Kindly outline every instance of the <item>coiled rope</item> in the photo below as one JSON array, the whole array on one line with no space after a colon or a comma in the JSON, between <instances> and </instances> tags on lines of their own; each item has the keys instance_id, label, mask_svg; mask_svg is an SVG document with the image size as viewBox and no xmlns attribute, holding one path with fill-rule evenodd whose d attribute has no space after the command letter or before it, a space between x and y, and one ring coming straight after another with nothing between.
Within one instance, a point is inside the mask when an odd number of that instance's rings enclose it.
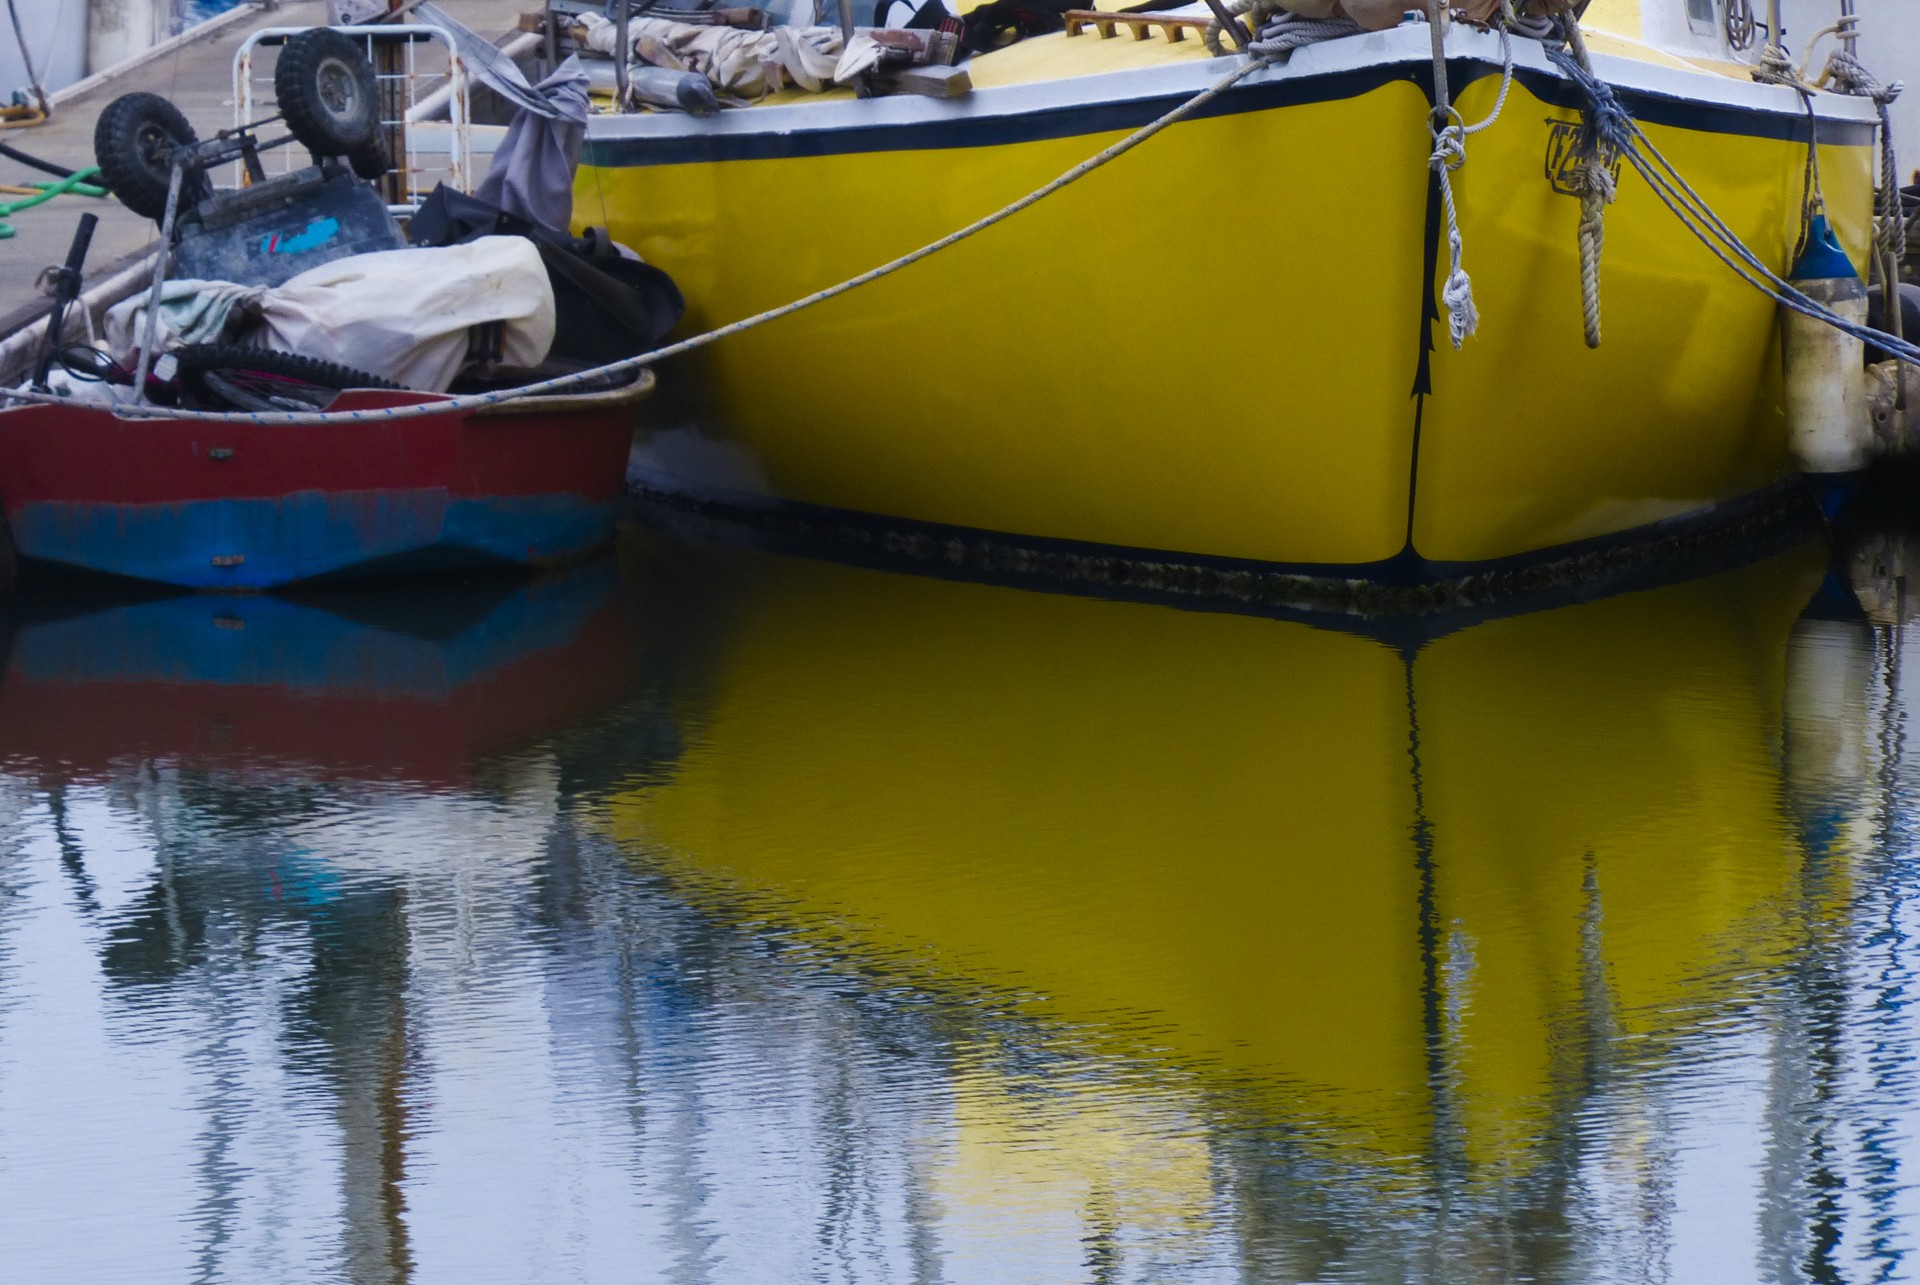
<instances>
[{"instance_id":1,"label":"coiled rope","mask_svg":"<svg viewBox=\"0 0 1920 1285\"><path fill-rule=\"evenodd\" d=\"M563 392L585 382L638 370L793 314L890 275L969 238L1021 212L1116 159L1197 110L1269 63L1269 59L1253 55L1242 65L1166 113L1017 200L937 240L858 275L794 301L638 356L515 388L394 407L334 412L226 412L192 411L141 405L114 406L117 416L187 421L292 425L386 422L466 412L538 395ZM71 399L28 389L0 389L0 397L18 402L72 405Z\"/></svg>"},{"instance_id":2,"label":"coiled rope","mask_svg":"<svg viewBox=\"0 0 1920 1285\"><path fill-rule=\"evenodd\" d=\"M1277 60L1284 58L1296 49L1312 44L1363 33L1358 23L1344 15L1322 19L1307 18L1282 9L1257 29L1257 38L1248 45L1248 52ZM1218 38L1211 23L1202 40L1212 38L1217 42Z\"/></svg>"}]
</instances>

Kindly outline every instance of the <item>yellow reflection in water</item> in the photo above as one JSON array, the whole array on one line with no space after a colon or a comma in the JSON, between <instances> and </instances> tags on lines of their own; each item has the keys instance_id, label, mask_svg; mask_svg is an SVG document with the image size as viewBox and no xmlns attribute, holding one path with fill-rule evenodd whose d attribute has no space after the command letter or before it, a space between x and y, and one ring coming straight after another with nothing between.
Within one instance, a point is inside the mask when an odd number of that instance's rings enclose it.
<instances>
[{"instance_id":1,"label":"yellow reflection in water","mask_svg":"<svg viewBox=\"0 0 1920 1285\"><path fill-rule=\"evenodd\" d=\"M1451 1144L1466 1161L1512 1171L1562 1100L1583 1050L1625 1034L1657 1038L1739 986L1734 961L1776 956L1800 894L1801 858L1780 790L1782 688L1789 631L1819 573L1819 552L1805 552L1708 580L1476 626L1413 650L1299 624L1048 595L790 560L756 567L675 771L615 797L610 822L624 841L712 904L740 905L936 985L1020 993L1031 1011L1077 1024L1088 1046L1164 1069L1164 1083L1130 1084L1137 1105L1060 1088L1030 1131L1022 1087L981 1057L956 1070L958 1140L944 1198L985 1210L1020 1185L1086 1209L1098 1190L1180 1217L1207 1199L1205 1147L1165 1124L1216 1086L1254 1084L1275 1113L1296 1112L1392 1168Z\"/></svg>"}]
</instances>

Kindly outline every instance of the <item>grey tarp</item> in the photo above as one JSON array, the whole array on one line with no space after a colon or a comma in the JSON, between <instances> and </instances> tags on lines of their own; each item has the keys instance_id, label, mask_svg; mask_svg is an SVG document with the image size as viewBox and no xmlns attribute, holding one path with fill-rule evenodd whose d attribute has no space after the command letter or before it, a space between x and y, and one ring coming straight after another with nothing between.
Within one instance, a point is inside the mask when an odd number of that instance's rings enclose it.
<instances>
[{"instance_id":1,"label":"grey tarp","mask_svg":"<svg viewBox=\"0 0 1920 1285\"><path fill-rule=\"evenodd\" d=\"M422 20L448 30L471 73L516 105L515 113L475 195L515 215L565 232L570 226L574 172L584 140L589 109L589 79L576 57L570 57L537 85L530 85L510 58L430 2L415 10Z\"/></svg>"}]
</instances>

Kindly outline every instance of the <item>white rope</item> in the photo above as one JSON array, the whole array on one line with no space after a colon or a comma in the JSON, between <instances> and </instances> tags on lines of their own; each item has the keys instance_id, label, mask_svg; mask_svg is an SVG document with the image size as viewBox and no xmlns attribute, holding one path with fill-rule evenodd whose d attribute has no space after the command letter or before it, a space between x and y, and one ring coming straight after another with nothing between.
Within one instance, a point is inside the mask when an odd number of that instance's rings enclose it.
<instances>
[{"instance_id":1,"label":"white rope","mask_svg":"<svg viewBox=\"0 0 1920 1285\"><path fill-rule=\"evenodd\" d=\"M1463 268L1463 242L1449 173L1464 164L1464 129L1458 125L1449 125L1435 131L1435 147L1429 161L1437 177L1444 206L1449 250L1449 274L1442 288L1441 299L1449 313L1449 333L1454 349L1461 349L1465 339L1476 332L1478 324L1477 307L1473 298L1470 278Z\"/></svg>"},{"instance_id":2,"label":"white rope","mask_svg":"<svg viewBox=\"0 0 1920 1285\"><path fill-rule=\"evenodd\" d=\"M119 417L209 422L308 425L394 421L465 412L535 396L565 391L585 382L641 369L809 308L904 269L1014 216L1136 147L1198 109L1268 63L1267 58L1255 57L1166 113L1021 198L933 242L861 274L791 302L632 358L513 388L394 407L336 412L206 412L139 406L115 407ZM25 389L0 389L0 398L22 402L71 405L70 399Z\"/></svg>"},{"instance_id":3,"label":"white rope","mask_svg":"<svg viewBox=\"0 0 1920 1285\"><path fill-rule=\"evenodd\" d=\"M1433 150L1428 160L1438 182L1446 219L1450 270L1441 290L1441 302L1447 309L1450 340L1456 350L1477 330L1479 319L1470 279L1463 266L1463 242L1450 175L1465 164L1465 139L1493 126L1505 106L1514 72L1511 36L1503 24L1497 26L1502 48L1502 76L1496 100L1488 115L1476 124L1467 126L1449 102L1444 62L1444 20L1433 24L1436 101Z\"/></svg>"}]
</instances>

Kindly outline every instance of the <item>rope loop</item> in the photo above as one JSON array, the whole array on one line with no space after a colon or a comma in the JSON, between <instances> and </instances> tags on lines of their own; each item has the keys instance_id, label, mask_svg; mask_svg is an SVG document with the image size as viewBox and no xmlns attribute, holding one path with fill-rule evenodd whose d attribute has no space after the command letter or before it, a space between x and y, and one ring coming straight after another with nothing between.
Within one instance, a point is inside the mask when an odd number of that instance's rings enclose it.
<instances>
[{"instance_id":1,"label":"rope loop","mask_svg":"<svg viewBox=\"0 0 1920 1285\"><path fill-rule=\"evenodd\" d=\"M1449 106L1447 111L1452 123L1434 130L1435 145L1430 157L1430 165L1451 172L1459 170L1465 163L1465 139L1467 130L1457 111Z\"/></svg>"}]
</instances>

